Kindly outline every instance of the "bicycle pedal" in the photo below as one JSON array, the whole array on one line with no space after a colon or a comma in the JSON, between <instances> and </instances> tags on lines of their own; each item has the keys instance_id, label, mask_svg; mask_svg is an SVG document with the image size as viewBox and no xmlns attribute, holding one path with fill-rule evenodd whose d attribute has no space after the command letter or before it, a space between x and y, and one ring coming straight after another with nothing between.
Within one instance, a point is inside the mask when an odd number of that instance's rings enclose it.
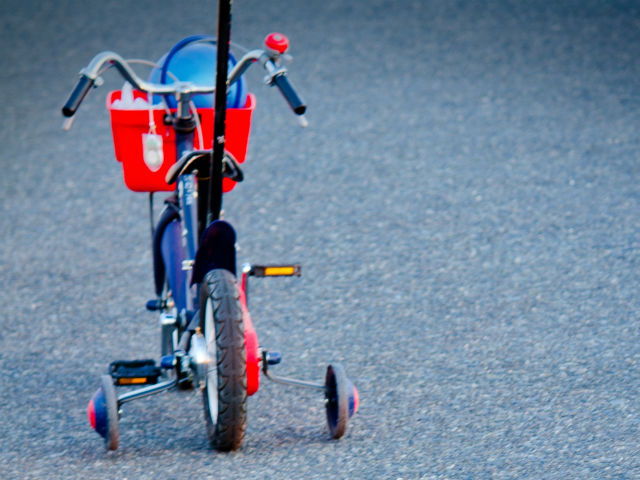
<instances>
[{"instance_id":1,"label":"bicycle pedal","mask_svg":"<svg viewBox=\"0 0 640 480\"><path fill-rule=\"evenodd\" d=\"M291 264L289 265L251 265L249 275L261 278L264 277L289 276L301 276L301 264Z\"/></svg>"},{"instance_id":2,"label":"bicycle pedal","mask_svg":"<svg viewBox=\"0 0 640 480\"><path fill-rule=\"evenodd\" d=\"M154 360L149 359L143 360L131 360L133 361L120 360L112 362L109 367L109 373L117 385L133 385L156 384L162 372L161 368L156 365Z\"/></svg>"}]
</instances>

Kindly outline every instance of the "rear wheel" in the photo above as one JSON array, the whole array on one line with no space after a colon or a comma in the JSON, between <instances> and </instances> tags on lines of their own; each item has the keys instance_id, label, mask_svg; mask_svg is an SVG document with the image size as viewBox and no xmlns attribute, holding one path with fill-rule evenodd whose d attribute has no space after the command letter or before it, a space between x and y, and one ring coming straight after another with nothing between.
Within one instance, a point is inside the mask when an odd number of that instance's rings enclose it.
<instances>
[{"instance_id":1,"label":"rear wheel","mask_svg":"<svg viewBox=\"0 0 640 480\"><path fill-rule=\"evenodd\" d=\"M207 274L201 284L200 293L200 324L211 360L208 370L203 394L204 410L208 437L213 447L224 452L239 448L243 440L246 426L246 363L242 311L235 276L225 269L214 269Z\"/></svg>"}]
</instances>

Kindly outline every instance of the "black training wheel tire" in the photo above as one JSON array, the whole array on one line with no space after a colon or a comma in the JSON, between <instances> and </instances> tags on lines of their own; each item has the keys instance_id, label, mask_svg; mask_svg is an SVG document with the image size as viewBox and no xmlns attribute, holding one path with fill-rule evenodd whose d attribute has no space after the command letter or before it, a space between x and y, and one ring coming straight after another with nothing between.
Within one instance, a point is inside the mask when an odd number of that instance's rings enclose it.
<instances>
[{"instance_id":1,"label":"black training wheel tire","mask_svg":"<svg viewBox=\"0 0 640 480\"><path fill-rule=\"evenodd\" d=\"M325 394L327 419L328 425L332 438L337 439L341 438L345 434L349 416L349 394L346 374L343 368L340 364L328 365L325 380Z\"/></svg>"},{"instance_id":2,"label":"black training wheel tire","mask_svg":"<svg viewBox=\"0 0 640 480\"><path fill-rule=\"evenodd\" d=\"M206 342L211 361L203 392L204 411L208 438L213 447L221 451L229 451L239 448L243 440L246 427L246 359L242 310L235 276L225 269L214 269L206 274L200 289L200 326Z\"/></svg>"},{"instance_id":3,"label":"black training wheel tire","mask_svg":"<svg viewBox=\"0 0 640 480\"><path fill-rule=\"evenodd\" d=\"M104 393L107 413L107 433L105 437L105 443L108 450L117 450L119 445L118 411L117 398L112 377L109 375L101 375L101 387Z\"/></svg>"}]
</instances>

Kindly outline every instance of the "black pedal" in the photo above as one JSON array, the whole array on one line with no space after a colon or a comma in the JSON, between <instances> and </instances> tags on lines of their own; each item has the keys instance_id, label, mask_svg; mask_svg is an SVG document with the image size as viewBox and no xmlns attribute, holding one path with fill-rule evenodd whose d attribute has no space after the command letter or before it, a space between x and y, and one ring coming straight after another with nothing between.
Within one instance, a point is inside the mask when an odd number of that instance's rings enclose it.
<instances>
[{"instance_id":1,"label":"black pedal","mask_svg":"<svg viewBox=\"0 0 640 480\"><path fill-rule=\"evenodd\" d=\"M156 384L162 372L161 368L155 364L154 359L146 359L144 360L137 360L127 361L121 360L112 362L109 367L109 373L115 381L116 385L133 385Z\"/></svg>"}]
</instances>

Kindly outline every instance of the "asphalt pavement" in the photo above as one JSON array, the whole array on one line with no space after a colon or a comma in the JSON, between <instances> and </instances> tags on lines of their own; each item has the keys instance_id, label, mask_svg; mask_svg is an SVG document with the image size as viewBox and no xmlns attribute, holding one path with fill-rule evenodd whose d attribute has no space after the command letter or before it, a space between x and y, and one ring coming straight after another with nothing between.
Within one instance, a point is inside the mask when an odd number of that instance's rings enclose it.
<instances>
[{"instance_id":1,"label":"asphalt pavement","mask_svg":"<svg viewBox=\"0 0 640 480\"><path fill-rule=\"evenodd\" d=\"M124 406L119 451L107 453L86 420L85 408L110 360L156 356L159 343L156 316L143 309L153 294L147 197L124 188L121 169L115 159L104 97L123 83L114 72L105 73L105 85L90 94L69 132L62 131L60 109L81 68L100 50L114 50L126 58L158 59L184 36L216 32L216 2L137 1L131 2L4 0L0 6L0 102L4 112L0 137L0 306L0 479L363 478L618 478L640 478L640 294L640 61L640 3L633 1L334 1L234 1L232 41L257 48L268 31L281 31L291 39L290 78L309 105L309 128L301 129L276 90L265 87L258 69L247 72L247 83L258 99L243 182L225 198L225 216L238 230L238 262L301 262L303 277L254 281L251 288L251 312L262 346L283 351L282 374L320 381L329 362L340 361L360 392L361 406L341 441L329 441L321 395L264 382L250 401L246 439L240 451L219 454L208 446L200 396L193 392L172 392Z\"/></svg>"}]
</instances>

